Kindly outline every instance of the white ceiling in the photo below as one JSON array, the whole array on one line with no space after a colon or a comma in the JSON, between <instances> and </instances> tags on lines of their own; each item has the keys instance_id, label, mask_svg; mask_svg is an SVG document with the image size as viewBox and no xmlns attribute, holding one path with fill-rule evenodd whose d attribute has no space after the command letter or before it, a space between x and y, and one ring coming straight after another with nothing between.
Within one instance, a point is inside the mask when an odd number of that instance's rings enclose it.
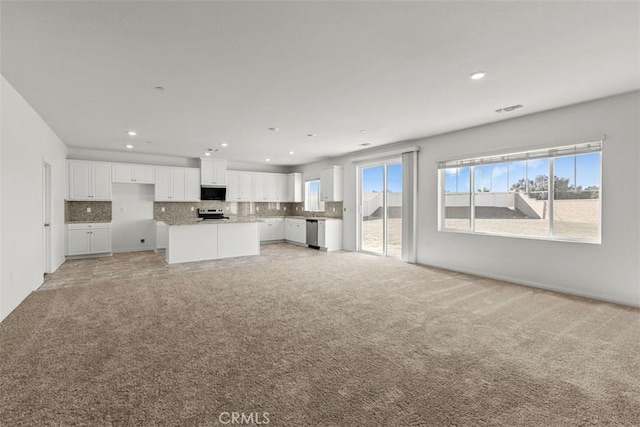
<instances>
[{"instance_id":1,"label":"white ceiling","mask_svg":"<svg viewBox=\"0 0 640 427\"><path fill-rule=\"evenodd\" d=\"M640 6L639 2L443 2L127 2L3 1L1 11L1 73L26 99L69 147L125 151L124 144L133 143L135 152L199 158L207 148L221 149L214 156L231 160L263 163L268 156L277 165L297 165L362 149L360 143L371 142L376 146L506 119L640 88ZM498 114L493 110L515 104L525 104L521 110ZM468 75L477 70L488 71L485 79L473 82ZM132 128L139 134L132 138L125 133ZM230 143L227 149L219 148L222 141Z\"/></svg>"}]
</instances>

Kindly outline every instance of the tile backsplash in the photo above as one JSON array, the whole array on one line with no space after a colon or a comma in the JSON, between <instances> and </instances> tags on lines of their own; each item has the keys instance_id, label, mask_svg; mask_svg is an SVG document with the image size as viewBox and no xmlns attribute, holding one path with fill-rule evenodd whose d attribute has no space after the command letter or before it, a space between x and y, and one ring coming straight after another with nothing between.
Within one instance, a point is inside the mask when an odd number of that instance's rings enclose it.
<instances>
[{"instance_id":1,"label":"tile backsplash","mask_svg":"<svg viewBox=\"0 0 640 427\"><path fill-rule=\"evenodd\" d=\"M112 219L112 202L86 201L65 201L65 222L110 222ZM89 208L90 212L86 212Z\"/></svg>"},{"instance_id":2,"label":"tile backsplash","mask_svg":"<svg viewBox=\"0 0 640 427\"><path fill-rule=\"evenodd\" d=\"M278 216L297 216L312 217L312 213L304 210L304 203L250 202L235 202L206 201L202 202L154 202L154 219L162 221L167 220L180 220L197 218L197 208L214 208L223 209L226 215L239 216L271 217ZM112 218L112 202L82 201L65 201L65 222L110 222ZM325 212L316 212L314 216L319 216L331 218L343 218L343 202L325 202ZM92 212L86 212L88 207Z\"/></svg>"},{"instance_id":3,"label":"tile backsplash","mask_svg":"<svg viewBox=\"0 0 640 427\"><path fill-rule=\"evenodd\" d=\"M205 202L154 202L154 219L162 221L169 220L181 220L197 218L197 210L200 208L212 208L223 209L226 215L235 216L250 216L263 217L286 216L299 216L312 217L311 212L304 211L304 203L251 202L233 202L207 201ZM316 213L316 216L322 216L332 218L342 218L342 202L325 202L325 212Z\"/></svg>"}]
</instances>

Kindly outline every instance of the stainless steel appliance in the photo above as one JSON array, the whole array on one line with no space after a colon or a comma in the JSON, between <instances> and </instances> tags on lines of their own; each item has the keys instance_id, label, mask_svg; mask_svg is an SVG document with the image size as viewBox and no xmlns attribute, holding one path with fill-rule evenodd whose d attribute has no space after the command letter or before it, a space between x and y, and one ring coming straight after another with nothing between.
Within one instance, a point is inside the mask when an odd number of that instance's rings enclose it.
<instances>
[{"instance_id":1,"label":"stainless steel appliance","mask_svg":"<svg viewBox=\"0 0 640 427\"><path fill-rule=\"evenodd\" d=\"M216 200L225 201L226 197L226 187L213 187L201 186L201 200Z\"/></svg>"},{"instance_id":2,"label":"stainless steel appliance","mask_svg":"<svg viewBox=\"0 0 640 427\"><path fill-rule=\"evenodd\" d=\"M318 220L314 219L306 219L306 241L307 245L313 247L318 248Z\"/></svg>"},{"instance_id":3,"label":"stainless steel appliance","mask_svg":"<svg viewBox=\"0 0 640 427\"><path fill-rule=\"evenodd\" d=\"M228 219L230 218L224 216L224 212L223 209L198 209L198 217L204 220L223 220Z\"/></svg>"}]
</instances>

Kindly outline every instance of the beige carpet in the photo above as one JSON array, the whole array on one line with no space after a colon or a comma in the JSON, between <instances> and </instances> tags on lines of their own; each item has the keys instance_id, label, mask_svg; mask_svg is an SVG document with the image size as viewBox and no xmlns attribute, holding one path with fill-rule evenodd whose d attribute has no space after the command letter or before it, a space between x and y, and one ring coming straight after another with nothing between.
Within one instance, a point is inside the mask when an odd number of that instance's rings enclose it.
<instances>
[{"instance_id":1,"label":"beige carpet","mask_svg":"<svg viewBox=\"0 0 640 427\"><path fill-rule=\"evenodd\" d=\"M289 257L282 263L267 262L213 269L166 269L153 277L95 280L90 284L36 292L0 325L0 426L82 425L93 426L212 426L231 419L223 413L242 412L252 420L273 426L524 426L640 426L640 314L638 310L516 286L355 253L339 253L323 256Z\"/></svg>"}]
</instances>

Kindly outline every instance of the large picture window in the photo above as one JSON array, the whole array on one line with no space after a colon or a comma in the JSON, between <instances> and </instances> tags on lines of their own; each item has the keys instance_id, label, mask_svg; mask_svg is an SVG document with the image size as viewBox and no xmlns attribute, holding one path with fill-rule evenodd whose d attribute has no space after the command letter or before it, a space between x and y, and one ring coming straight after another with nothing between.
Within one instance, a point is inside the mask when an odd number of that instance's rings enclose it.
<instances>
[{"instance_id":1,"label":"large picture window","mask_svg":"<svg viewBox=\"0 0 640 427\"><path fill-rule=\"evenodd\" d=\"M439 162L440 184L440 214L439 230L444 231L460 231L537 238L544 238L599 243L601 238L600 224L601 176L601 152L602 140L586 143L547 149Z\"/></svg>"}]
</instances>

